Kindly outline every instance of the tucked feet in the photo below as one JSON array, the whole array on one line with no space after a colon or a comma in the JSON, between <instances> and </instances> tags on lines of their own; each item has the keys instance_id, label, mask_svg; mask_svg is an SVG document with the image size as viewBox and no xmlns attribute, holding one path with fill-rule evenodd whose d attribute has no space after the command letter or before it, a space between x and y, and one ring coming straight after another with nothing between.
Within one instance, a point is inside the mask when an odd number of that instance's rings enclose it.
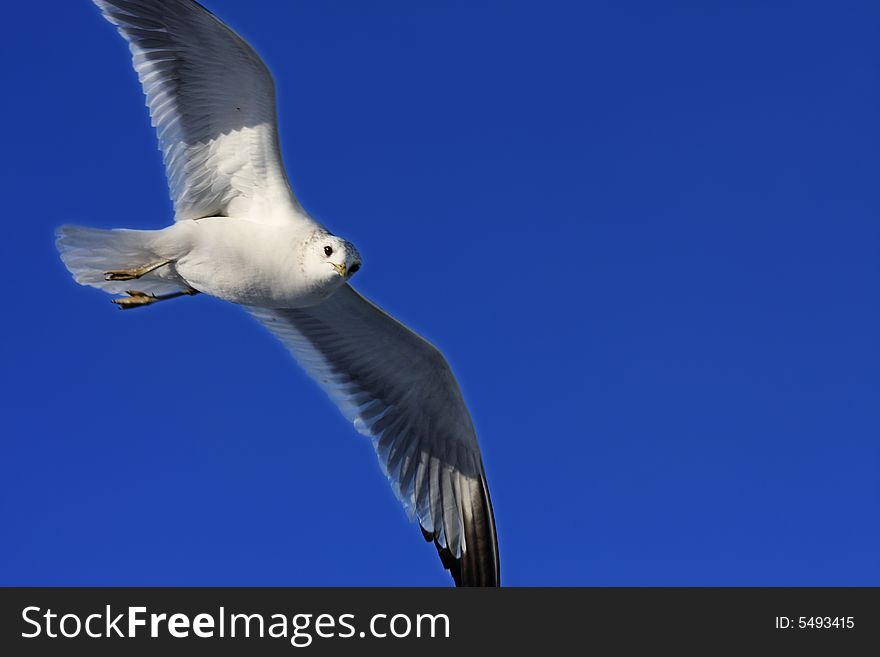
<instances>
[{"instance_id":1,"label":"tucked feet","mask_svg":"<svg viewBox=\"0 0 880 657\"><path fill-rule=\"evenodd\" d=\"M133 290L128 290L127 293L130 296L113 299L112 302L118 305L120 309L128 309L152 304L159 300L156 296Z\"/></svg>"},{"instance_id":2,"label":"tucked feet","mask_svg":"<svg viewBox=\"0 0 880 657\"><path fill-rule=\"evenodd\" d=\"M127 269L113 270L105 272L104 277L106 281L125 281L138 279L147 274L171 263L171 260L163 260L158 262L145 265L141 267Z\"/></svg>"},{"instance_id":3,"label":"tucked feet","mask_svg":"<svg viewBox=\"0 0 880 657\"><path fill-rule=\"evenodd\" d=\"M122 310L140 307L150 305L156 302L184 296L192 296L199 293L197 290L190 288L189 289L167 294L159 295L155 295L129 289L126 293L130 296L113 299L112 302L117 305Z\"/></svg>"}]
</instances>

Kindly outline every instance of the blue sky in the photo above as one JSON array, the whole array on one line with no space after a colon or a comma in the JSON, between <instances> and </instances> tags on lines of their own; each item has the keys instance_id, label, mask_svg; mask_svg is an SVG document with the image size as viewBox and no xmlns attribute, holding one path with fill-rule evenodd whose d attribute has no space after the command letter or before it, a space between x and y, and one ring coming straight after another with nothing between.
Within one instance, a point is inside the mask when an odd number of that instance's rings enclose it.
<instances>
[{"instance_id":1,"label":"blue sky","mask_svg":"<svg viewBox=\"0 0 880 657\"><path fill-rule=\"evenodd\" d=\"M751 2L291 2L212 0L206 4L254 44L278 81L281 143L290 178L302 203L331 229L356 243L365 260L356 287L443 348L459 378L481 440L499 528L503 582L512 585L880 585L880 410L880 266L877 8L875 3ZM3 41L4 225L0 254L5 271L0 391L0 583L34 585L447 585L449 578L393 497L370 448L271 337L239 308L204 297L120 314L100 292L75 286L54 253L53 228L69 222L102 227L161 228L172 216L159 152L123 42L88 1L9 4Z\"/></svg>"}]
</instances>

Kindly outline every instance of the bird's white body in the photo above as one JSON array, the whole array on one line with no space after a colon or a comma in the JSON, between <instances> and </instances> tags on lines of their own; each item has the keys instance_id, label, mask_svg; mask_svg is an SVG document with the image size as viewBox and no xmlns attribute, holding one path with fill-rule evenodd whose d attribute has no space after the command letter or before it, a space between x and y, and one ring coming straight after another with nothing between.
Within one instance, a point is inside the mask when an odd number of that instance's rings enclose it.
<instances>
[{"instance_id":1,"label":"bird's white body","mask_svg":"<svg viewBox=\"0 0 880 657\"><path fill-rule=\"evenodd\" d=\"M168 267L170 274L157 270L155 276L176 275L191 288L234 303L272 308L297 308L311 306L324 300L344 283L343 276L333 275L330 279L307 277L303 262L303 252L315 231L302 224L265 224L222 217L211 217L202 219L181 221L153 234L150 245L157 258L173 260Z\"/></svg>"},{"instance_id":2,"label":"bird's white body","mask_svg":"<svg viewBox=\"0 0 880 657\"><path fill-rule=\"evenodd\" d=\"M118 294L134 288L149 294L163 294L189 290L204 293L241 305L269 308L303 308L322 302L339 289L360 265L360 256L354 246L313 222L264 223L220 216L179 221L162 230L150 231L118 229L109 231L73 226L60 227L58 243L62 258L78 282ZM104 274L109 271L134 268L156 263L166 263L138 278L136 287L129 281L108 280Z\"/></svg>"}]
</instances>

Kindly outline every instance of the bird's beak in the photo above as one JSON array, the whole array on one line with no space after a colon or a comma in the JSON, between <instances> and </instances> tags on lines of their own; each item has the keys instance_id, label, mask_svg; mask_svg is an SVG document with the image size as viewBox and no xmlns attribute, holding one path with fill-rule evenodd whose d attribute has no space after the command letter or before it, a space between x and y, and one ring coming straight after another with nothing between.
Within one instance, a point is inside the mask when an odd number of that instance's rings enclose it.
<instances>
[{"instance_id":1,"label":"bird's beak","mask_svg":"<svg viewBox=\"0 0 880 657\"><path fill-rule=\"evenodd\" d=\"M345 277L346 271L346 267L344 263L342 264L330 263L340 276Z\"/></svg>"}]
</instances>

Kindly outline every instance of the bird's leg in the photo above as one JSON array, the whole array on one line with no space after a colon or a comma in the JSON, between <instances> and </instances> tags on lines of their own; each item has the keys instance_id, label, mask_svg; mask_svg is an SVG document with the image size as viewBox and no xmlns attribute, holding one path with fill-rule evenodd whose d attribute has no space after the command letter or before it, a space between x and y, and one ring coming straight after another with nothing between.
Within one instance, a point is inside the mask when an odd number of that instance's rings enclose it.
<instances>
[{"instance_id":1,"label":"bird's leg","mask_svg":"<svg viewBox=\"0 0 880 657\"><path fill-rule=\"evenodd\" d=\"M125 281L138 279L147 274L173 262L174 261L167 259L135 268L105 271L104 277L106 281Z\"/></svg>"},{"instance_id":2,"label":"bird's leg","mask_svg":"<svg viewBox=\"0 0 880 657\"><path fill-rule=\"evenodd\" d=\"M200 293L192 287L188 289L171 293L159 295L149 294L134 290L127 290L128 297L123 297L111 300L122 310L135 308L150 305L156 302L176 298L182 296L192 296Z\"/></svg>"}]
</instances>

